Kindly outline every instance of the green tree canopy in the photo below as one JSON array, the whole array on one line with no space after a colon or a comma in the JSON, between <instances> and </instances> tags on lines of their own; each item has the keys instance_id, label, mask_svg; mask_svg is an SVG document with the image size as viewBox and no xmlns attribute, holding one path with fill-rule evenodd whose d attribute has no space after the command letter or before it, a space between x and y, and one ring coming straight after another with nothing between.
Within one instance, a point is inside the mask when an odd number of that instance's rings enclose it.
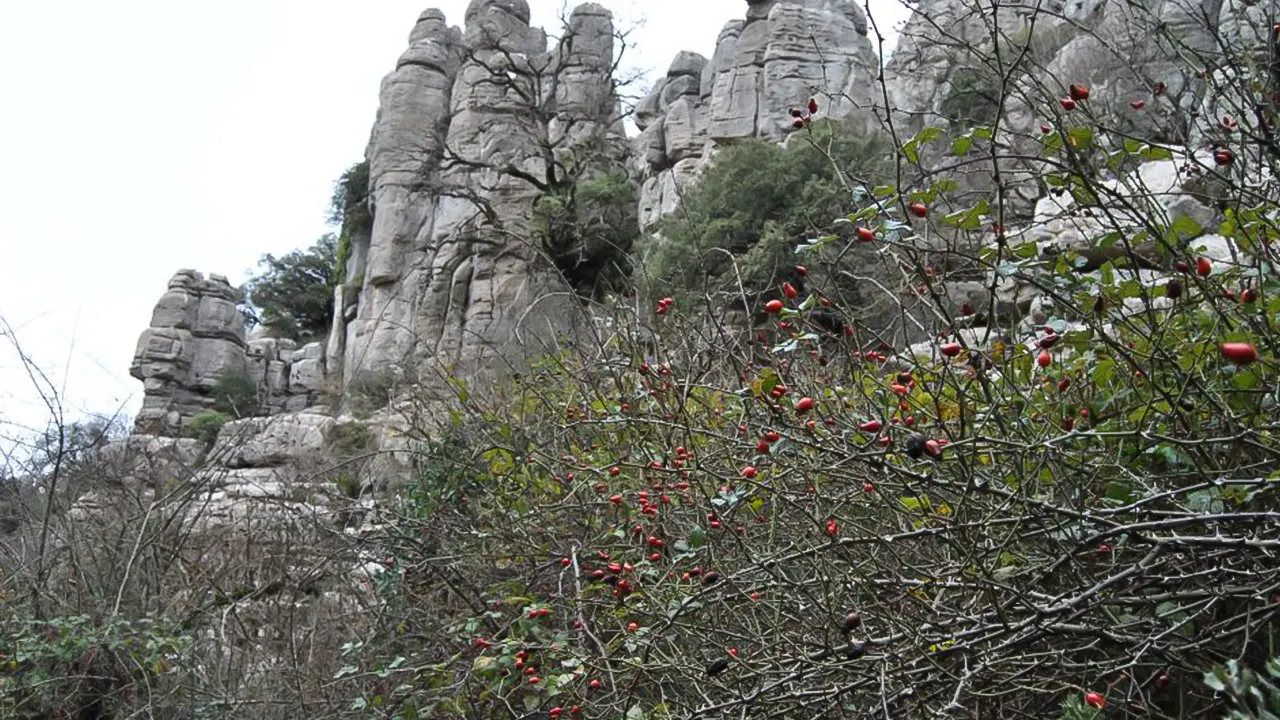
<instances>
[{"instance_id":1,"label":"green tree canopy","mask_svg":"<svg viewBox=\"0 0 1280 720\"><path fill-rule=\"evenodd\" d=\"M333 280L336 266L337 238L332 234L324 234L310 249L293 251L280 257L269 254L262 256L258 266L264 270L245 284L247 308L246 313L252 323L260 323L280 334L304 342L316 341L328 332L333 312Z\"/></svg>"},{"instance_id":2,"label":"green tree canopy","mask_svg":"<svg viewBox=\"0 0 1280 720\"><path fill-rule=\"evenodd\" d=\"M852 191L886 175L893 158L881 133L860 132L839 121L818 121L784 146L750 138L723 149L683 200L679 209L666 218L661 229L662 238L644 262L650 279L664 290L699 289L738 277L723 250L737 258L743 279L752 291L766 287L781 269L795 265L795 242L809 236L831 232L832 219L845 215L854 206Z\"/></svg>"}]
</instances>

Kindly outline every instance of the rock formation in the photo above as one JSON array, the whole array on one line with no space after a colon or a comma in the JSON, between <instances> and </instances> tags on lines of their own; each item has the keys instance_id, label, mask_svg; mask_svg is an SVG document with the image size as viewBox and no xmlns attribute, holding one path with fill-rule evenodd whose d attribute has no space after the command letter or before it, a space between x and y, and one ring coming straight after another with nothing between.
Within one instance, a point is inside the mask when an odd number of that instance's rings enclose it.
<instances>
[{"instance_id":1,"label":"rock formation","mask_svg":"<svg viewBox=\"0 0 1280 720\"><path fill-rule=\"evenodd\" d=\"M131 375L144 383L144 404L135 421L136 432L166 435L179 433L184 421L213 405L211 394L219 377L227 372L244 372L246 343L243 319L235 306L240 296L223 276L213 275L207 280L194 270L180 270L169 282L168 289L156 305L149 328L141 334L130 370Z\"/></svg>"},{"instance_id":2,"label":"rock formation","mask_svg":"<svg viewBox=\"0 0 1280 720\"><path fill-rule=\"evenodd\" d=\"M254 407L239 410L269 414L289 410L299 410L317 402L325 378L321 346L316 342L297 349L294 341L259 338L247 340L243 318L236 306L242 295L221 275L211 275L208 280L194 270L179 270L154 309L150 326L141 334L129 372L144 383L144 403L135 421L136 433L178 437L189 419L215 406L214 391L220 379L230 374L247 374L258 387Z\"/></svg>"},{"instance_id":3,"label":"rock formation","mask_svg":"<svg viewBox=\"0 0 1280 720\"><path fill-rule=\"evenodd\" d=\"M1208 75L1188 71L1178 53L1211 51L1214 31L1243 46L1265 47L1257 7L1242 2L1157 0L1151 7L1081 1L1035 10L926 0L906 26L882 77L891 113L884 112L878 58L867 35L868 22L856 0L747 0L745 17L723 27L711 58L681 51L634 110L638 135L625 142L613 77L614 31L610 13L592 2L574 8L563 37L549 45L545 31L531 27L528 0L471 0L462 28L449 26L439 10L424 11L410 34L409 46L382 84L379 110L368 145L370 228L353 237L327 346L296 347L289 339L246 338L226 279L183 270L174 277L141 340L130 372L144 382L146 396L137 431L178 435L187 419L212 405L212 387L224 373L247 371L258 385L259 413L293 412L313 406L328 382L348 396L354 384L420 383L502 367L554 336L573 333L583 308L538 240L533 205L556 190L556 176L575 150L591 143L591 152L625 164L639 187L640 228L652 234L720 147L746 137L785 141L791 130L790 109L816 96L823 115L865 120L890 117L901 140L930 124L954 135L995 118L991 95L1010 89L995 141L1005 149L1000 168L1012 237L1032 238L1045 256L1068 250L1099 264L1088 223L1047 193L1038 143L1070 81L1093 88L1089 111L1134 138L1173 143L1212 139L1217 112L1200 97ZM1144 169L1136 177L1172 187L1150 211L1208 228L1216 217L1208 191L1176 172L1171 161ZM963 275L953 269L945 290L960 305L1022 317L1031 311L1035 292L1004 282L989 309L985 271ZM947 200L996 196L991 167L975 163L947 171L961 185ZM952 156L928 148L920 154L926 171L942 168ZM1168 37L1138 37L1154 20L1164 24ZM996 50L1009 66L1003 76L989 65ZM949 250L974 250L984 239L971 237ZM1122 181L1112 176L1107 187L1122 193ZM959 242L940 232L937 243Z\"/></svg>"},{"instance_id":4,"label":"rock formation","mask_svg":"<svg viewBox=\"0 0 1280 720\"><path fill-rule=\"evenodd\" d=\"M549 51L545 32L529 26L530 11L526 0L473 0L465 13L465 30L449 27L440 11L425 11L410 36L410 45L382 86L381 105L368 148L373 226L365 247L358 242L345 273L360 290L347 296L336 314L329 358L341 359L343 379L348 384L360 376L388 374L425 383L449 367L466 376L537 345L532 339L570 331L578 305L540 249L530 244L533 202L548 188L539 186L551 166L576 144L606 133L623 135L611 75L614 35L610 13L591 2L574 8L565 37Z\"/></svg>"},{"instance_id":5,"label":"rock formation","mask_svg":"<svg viewBox=\"0 0 1280 720\"><path fill-rule=\"evenodd\" d=\"M749 0L745 19L732 21L721 30L712 59L682 51L635 110L635 122L641 133L633 142L633 169L642 185L639 211L643 228L650 230L678 205L680 193L712 156L717 147L737 139L755 137L783 140L791 128L790 109L801 105L810 97L820 97L824 115L841 117L862 113L868 118L876 95L877 57L867 36L867 21L860 4L851 0Z\"/></svg>"}]
</instances>

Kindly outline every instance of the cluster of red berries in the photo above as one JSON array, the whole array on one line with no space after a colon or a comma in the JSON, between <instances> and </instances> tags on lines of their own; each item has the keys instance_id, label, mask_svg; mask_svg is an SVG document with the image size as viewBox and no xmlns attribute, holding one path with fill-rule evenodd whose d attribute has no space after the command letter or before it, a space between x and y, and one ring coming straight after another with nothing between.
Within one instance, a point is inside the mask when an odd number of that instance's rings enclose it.
<instances>
[{"instance_id":1,"label":"cluster of red berries","mask_svg":"<svg viewBox=\"0 0 1280 720\"><path fill-rule=\"evenodd\" d=\"M665 314L670 307L674 305L674 299L670 297L665 297L658 301L656 309L656 313L660 315Z\"/></svg>"},{"instance_id":2,"label":"cluster of red berries","mask_svg":"<svg viewBox=\"0 0 1280 720\"><path fill-rule=\"evenodd\" d=\"M797 129L801 129L809 125L813 117L818 112L818 104L815 98L810 98L804 110L795 107L789 112L793 118L793 127Z\"/></svg>"}]
</instances>

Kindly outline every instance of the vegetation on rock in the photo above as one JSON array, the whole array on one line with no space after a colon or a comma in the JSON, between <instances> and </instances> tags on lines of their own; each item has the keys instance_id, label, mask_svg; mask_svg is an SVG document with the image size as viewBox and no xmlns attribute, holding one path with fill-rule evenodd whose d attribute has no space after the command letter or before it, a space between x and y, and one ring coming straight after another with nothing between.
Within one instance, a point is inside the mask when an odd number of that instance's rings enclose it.
<instances>
[{"instance_id":1,"label":"vegetation on rock","mask_svg":"<svg viewBox=\"0 0 1280 720\"><path fill-rule=\"evenodd\" d=\"M571 286L582 296L597 299L626 292L630 289L631 251L639 236L636 186L621 169L616 169L579 180L553 192L545 193L534 205L534 215L543 247Z\"/></svg>"},{"instance_id":2,"label":"vegetation on rock","mask_svg":"<svg viewBox=\"0 0 1280 720\"><path fill-rule=\"evenodd\" d=\"M715 157L676 211L665 219L658 239L639 262L656 294L709 292L723 301L746 304L754 309L756 301L786 279L796 283L791 271L797 261L796 246L807 239L839 234L849 238L851 227L832 222L852 210L857 200L887 179L893 166L888 140L878 133L859 132L848 122L823 120L814 122L783 145L752 139L735 142ZM831 268L833 275L830 292L841 291L857 295L859 282L851 279L833 280L839 270L855 267L877 273L871 247L855 247ZM850 305L870 312L869 304L850 299Z\"/></svg>"},{"instance_id":3,"label":"vegetation on rock","mask_svg":"<svg viewBox=\"0 0 1280 720\"><path fill-rule=\"evenodd\" d=\"M247 315L252 322L262 324L275 333L304 343L322 339L327 333L333 316L334 298L333 292L338 239L332 234L324 234L310 249L293 251L280 257L269 254L263 255L259 264L263 271L245 283Z\"/></svg>"},{"instance_id":4,"label":"vegetation on rock","mask_svg":"<svg viewBox=\"0 0 1280 720\"><path fill-rule=\"evenodd\" d=\"M1115 129L1101 90L1076 77L1019 88L1043 122L1002 130L1000 117L956 132L935 124L911 135L864 135L835 123L801 121L786 147L748 141L727 146L637 265L662 296L651 318L614 307L592 346L566 346L488 388L454 378L447 400L378 372L352 378L350 406L379 424L341 424L319 437L340 493L322 508L274 495L286 471L246 468L271 521L212 531L197 509L226 499L227 491L204 473L155 497L121 481L117 510L78 524L49 511L0 547L0 713L27 720L67 709L83 717L590 718L665 720L722 717L1170 718L1274 716L1280 569L1280 285L1275 266L1280 206L1269 103L1280 90L1266 71L1228 84L1201 72L1217 103L1237 109L1204 131L1206 147L1166 144ZM1008 193L960 194L951 173L982 167L998 177L1017 161L1045 188L1032 226L1005 227ZM577 196L542 199L543 230L589 248L607 224ZM736 301L757 312L757 333L743 338L717 311ZM922 340L881 331L890 314ZM587 264L593 289L612 264ZM616 177L601 203L626 192ZM1275 52L1274 29L1258 27Z\"/></svg>"},{"instance_id":5,"label":"vegetation on rock","mask_svg":"<svg viewBox=\"0 0 1280 720\"><path fill-rule=\"evenodd\" d=\"M350 258L352 239L366 236L371 231L373 219L369 201L369 164L366 159L347 169L334 184L334 190L330 203L328 222L339 229L331 282L336 286L346 283L347 264Z\"/></svg>"}]
</instances>

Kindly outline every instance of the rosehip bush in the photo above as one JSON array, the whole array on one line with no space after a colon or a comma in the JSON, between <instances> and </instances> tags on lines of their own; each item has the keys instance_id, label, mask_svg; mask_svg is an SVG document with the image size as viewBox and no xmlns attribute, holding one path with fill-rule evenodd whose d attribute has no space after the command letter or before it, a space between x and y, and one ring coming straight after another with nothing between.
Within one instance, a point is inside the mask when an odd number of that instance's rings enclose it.
<instances>
[{"instance_id":1,"label":"rosehip bush","mask_svg":"<svg viewBox=\"0 0 1280 720\"><path fill-rule=\"evenodd\" d=\"M1187 142L1200 114L1165 106L1184 77L1154 78L1145 97L1112 98L1097 78L1044 79L1012 66L1003 87L1027 126L999 117L965 128L929 124L896 137L895 171L882 178L847 176L848 192L819 194L803 178L824 164L809 161L768 183L743 162L749 144L727 150L668 228L654 280L692 289L654 315L612 317L615 333L548 358L507 387L459 397L447 411L424 402L422 416L449 417L450 450L423 454L416 486L385 520L381 547L397 567L377 587L378 621L340 679L378 677L381 684L352 686L360 702L403 717L583 716L619 718L772 717L1180 717L1220 715L1226 707L1202 674L1232 658L1258 665L1270 658L1280 593L1280 459L1276 329L1280 296L1271 254L1280 232L1269 112L1240 112ZM1175 69L1199 77L1216 107L1255 108L1273 92L1269 75L1228 83L1201 68ZM764 282L747 331L725 318L718 280L758 275ZM1033 178L1035 208L1018 207L1004 189L975 182L973 170ZM832 223L788 223L765 212L798 200L826 208ZM1139 136L1112 113L1154 111L1168 124ZM893 309L894 324L867 322L870 304ZM1237 81L1257 65L1243 54L1231 68ZM857 270L845 266L852 248L862 248Z\"/></svg>"}]
</instances>

